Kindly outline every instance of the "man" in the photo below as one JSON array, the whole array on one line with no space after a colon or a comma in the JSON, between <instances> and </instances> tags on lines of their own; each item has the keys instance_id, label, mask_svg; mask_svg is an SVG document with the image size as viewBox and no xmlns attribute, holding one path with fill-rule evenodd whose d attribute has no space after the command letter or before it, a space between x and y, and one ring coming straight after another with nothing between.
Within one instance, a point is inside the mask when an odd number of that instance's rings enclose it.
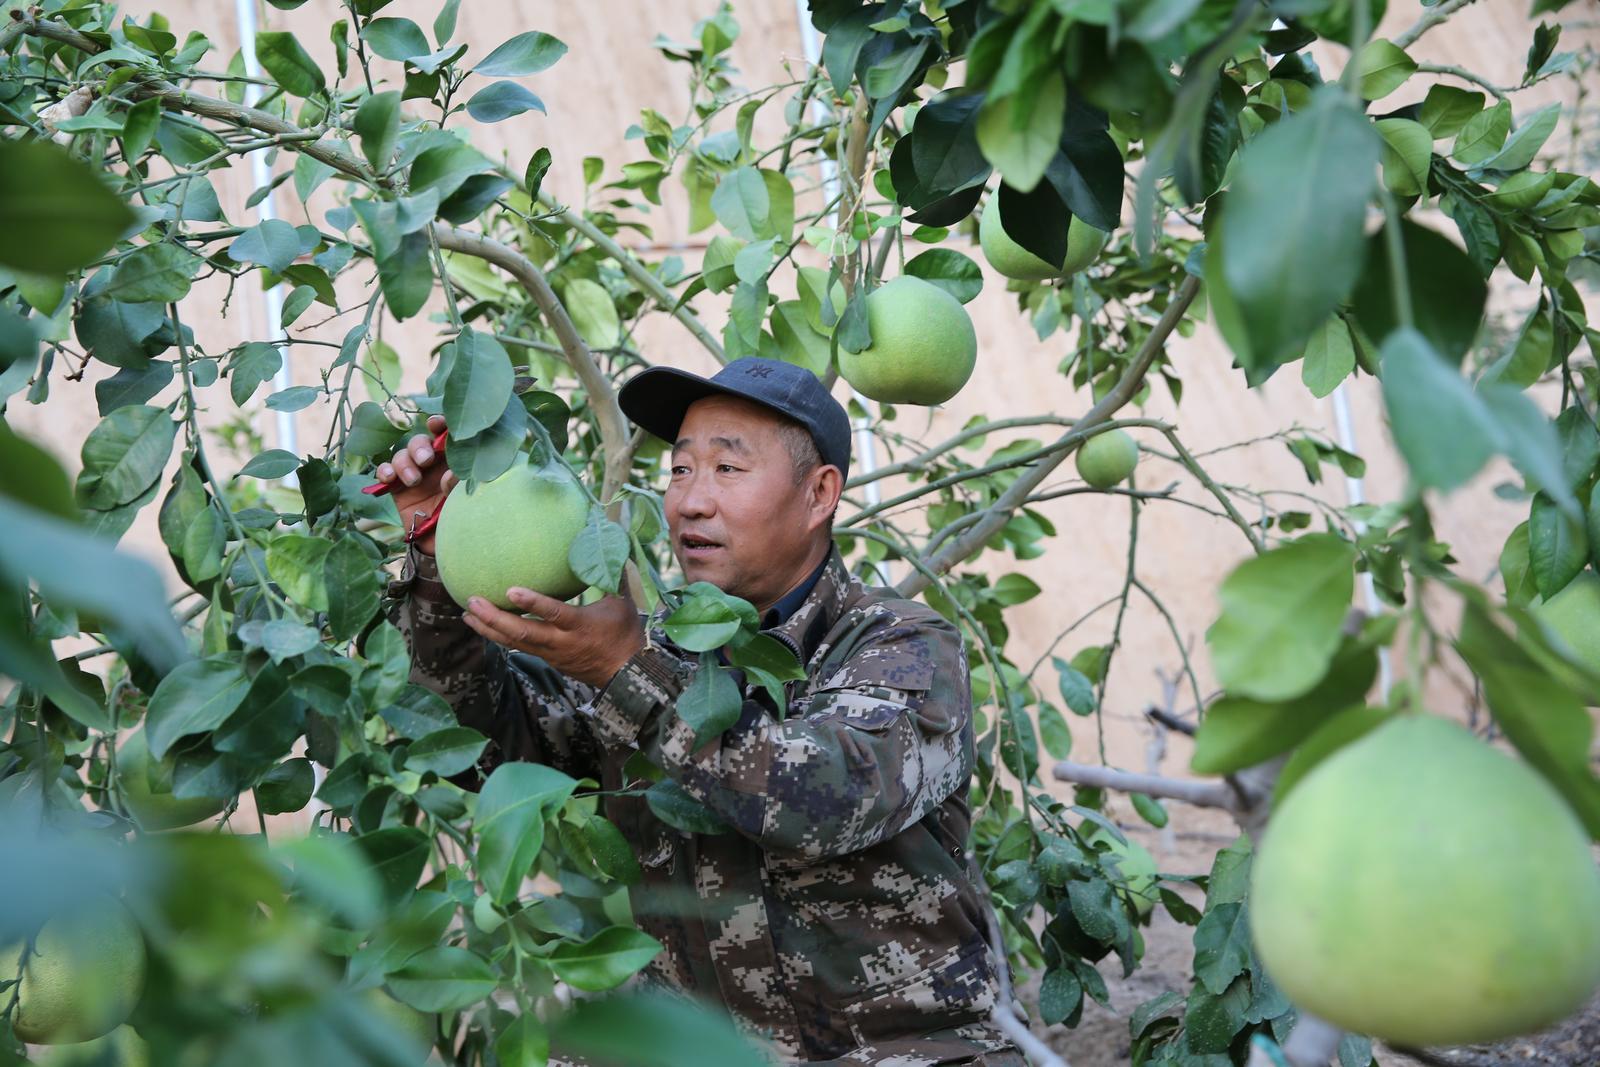
<instances>
[{"instance_id":1,"label":"man","mask_svg":"<svg viewBox=\"0 0 1600 1067\"><path fill-rule=\"evenodd\" d=\"M649 644L635 607L618 596L580 607L514 587L507 596L527 617L478 600L455 606L438 581L429 538L419 539L391 593L413 654L413 679L449 699L462 722L492 738L484 771L504 760L533 760L600 781L608 792L645 785L623 776L628 756L640 751L735 831L716 835L685 834L658 820L640 797L607 796L606 814L630 840L645 873L632 895L640 925L666 946L646 973L669 986L721 1003L790 1060L917 1065L1023 1063L988 1019L995 1001L997 964L987 944L987 907L965 852L970 823L966 795L973 757L969 683L961 637L939 614L851 577L831 542L831 524L849 466L850 429L846 413L810 372L781 361L738 359L710 379L664 368L645 370L620 390L622 410L638 425L674 444L664 504L674 551L688 581L707 581L755 605L767 633L797 653L807 677L788 686L788 714L780 719L766 692L746 686L741 720L698 749L673 708L699 663L656 630ZM437 507L452 482L421 434L380 468L404 517Z\"/></svg>"}]
</instances>

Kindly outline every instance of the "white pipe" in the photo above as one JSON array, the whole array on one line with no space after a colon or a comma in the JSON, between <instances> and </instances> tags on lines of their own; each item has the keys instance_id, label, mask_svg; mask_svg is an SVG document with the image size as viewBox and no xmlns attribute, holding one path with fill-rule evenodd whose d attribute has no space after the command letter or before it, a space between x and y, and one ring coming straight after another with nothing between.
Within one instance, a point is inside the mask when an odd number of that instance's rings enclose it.
<instances>
[{"instance_id":1,"label":"white pipe","mask_svg":"<svg viewBox=\"0 0 1600 1067\"><path fill-rule=\"evenodd\" d=\"M870 474L878 468L876 441L869 418L864 417L854 421L855 437L855 465L861 474ZM801 36L803 52L809 64L814 67L820 63L821 41L810 19L806 0L795 0L797 24ZM839 196L840 186L837 164L831 159L823 158L819 166L825 200L833 201ZM813 94L810 104L818 124L834 116L832 108L824 97ZM864 499L869 506L881 503L881 483L873 480L864 486ZM885 584L894 584L888 566L881 563L874 566ZM852 396L866 411L871 402L852 387ZM836 210L830 217L828 225L837 228L838 222Z\"/></svg>"},{"instance_id":2,"label":"white pipe","mask_svg":"<svg viewBox=\"0 0 1600 1067\"><path fill-rule=\"evenodd\" d=\"M1350 404L1345 387L1343 383L1336 387L1331 396L1340 448L1352 453L1358 453L1356 438ZM1382 609L1376 592L1373 574L1369 569L1360 575L1365 609L1369 615L1377 615ZM1392 666L1388 648L1381 646L1378 650L1380 671L1380 690L1382 698L1387 701L1392 683ZM1345 479L1348 503L1352 506L1365 503L1364 479L1347 475ZM1354 525L1358 532L1364 533L1368 527L1357 520Z\"/></svg>"},{"instance_id":3,"label":"white pipe","mask_svg":"<svg viewBox=\"0 0 1600 1067\"><path fill-rule=\"evenodd\" d=\"M259 80L262 71L255 55L255 44L258 28L256 0L234 0L241 52L247 77ZM283 289L281 284L264 291L263 309L268 337L274 342L284 340L285 334L281 325ZM298 456L297 428L294 414L286 411L276 411L277 444L282 448ZM247 155L255 188L261 188L273 180L266 149L258 149ZM273 381L274 391L280 391L291 386L290 345L278 345L282 361ZM276 218L273 190L263 197L256 207L256 218L262 222ZM253 107L263 94L263 89L252 80L245 85L245 104ZM283 480L290 485L296 484L292 474Z\"/></svg>"}]
</instances>

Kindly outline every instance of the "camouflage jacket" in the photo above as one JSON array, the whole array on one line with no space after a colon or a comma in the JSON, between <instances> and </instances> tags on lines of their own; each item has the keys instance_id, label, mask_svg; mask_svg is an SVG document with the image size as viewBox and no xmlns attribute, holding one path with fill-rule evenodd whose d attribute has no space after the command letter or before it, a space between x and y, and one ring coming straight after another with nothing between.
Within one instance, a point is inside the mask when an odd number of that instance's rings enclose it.
<instances>
[{"instance_id":1,"label":"camouflage jacket","mask_svg":"<svg viewBox=\"0 0 1600 1067\"><path fill-rule=\"evenodd\" d=\"M439 581L433 559L413 551L392 591L395 618L413 651L412 679L448 699L461 721L492 739L481 772L505 760L538 761L615 790L648 784L624 779L623 764L638 749L733 828L732 834L687 834L659 821L640 796L607 797L606 812L636 850L645 878L630 894L639 924L665 946L646 972L653 980L722 1004L790 1060L917 1065L1023 1063L988 1020L997 992L996 962L988 946L985 903L965 849L970 825L966 796L973 760L970 690L959 632L934 611L855 580L835 551L801 607L767 632L797 652L807 677L789 684L788 715L780 721L766 692L747 686L743 717L716 741L696 749L674 706L698 664L658 631L602 691L568 679L534 657L486 641L467 628Z\"/></svg>"}]
</instances>

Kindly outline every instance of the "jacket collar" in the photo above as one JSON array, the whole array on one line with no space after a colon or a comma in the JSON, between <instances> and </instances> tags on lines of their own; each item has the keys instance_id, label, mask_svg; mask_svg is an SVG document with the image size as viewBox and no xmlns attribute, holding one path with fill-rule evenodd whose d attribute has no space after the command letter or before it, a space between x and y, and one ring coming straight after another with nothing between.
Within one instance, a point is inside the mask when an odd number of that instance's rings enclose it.
<instances>
[{"instance_id":1,"label":"jacket collar","mask_svg":"<svg viewBox=\"0 0 1600 1067\"><path fill-rule=\"evenodd\" d=\"M818 579L803 603L785 621L763 631L788 645L799 657L802 663L808 662L850 603L865 591L861 582L848 571L837 548L833 547Z\"/></svg>"}]
</instances>

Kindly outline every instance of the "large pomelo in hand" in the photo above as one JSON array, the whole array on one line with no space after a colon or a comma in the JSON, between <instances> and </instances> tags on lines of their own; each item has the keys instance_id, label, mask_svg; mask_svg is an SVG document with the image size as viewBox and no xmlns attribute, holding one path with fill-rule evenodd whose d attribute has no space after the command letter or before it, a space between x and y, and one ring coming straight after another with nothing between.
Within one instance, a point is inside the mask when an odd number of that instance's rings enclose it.
<instances>
[{"instance_id":1,"label":"large pomelo in hand","mask_svg":"<svg viewBox=\"0 0 1600 1067\"><path fill-rule=\"evenodd\" d=\"M1091 486L1098 489L1106 489L1126 480L1132 473L1138 461L1138 448L1133 438L1123 430L1115 429L1099 433L1085 441L1076 454L1075 465L1081 477Z\"/></svg>"},{"instance_id":2,"label":"large pomelo in hand","mask_svg":"<svg viewBox=\"0 0 1600 1067\"><path fill-rule=\"evenodd\" d=\"M507 610L517 610L507 597L507 589L518 585L564 601L582 591L587 584L574 575L568 563L568 549L586 524L590 500L568 471L559 466L537 467L518 461L508 472L468 493L463 486L447 496L436 533L435 552L441 579L452 599L464 606L471 596L480 596Z\"/></svg>"},{"instance_id":3,"label":"large pomelo in hand","mask_svg":"<svg viewBox=\"0 0 1600 1067\"><path fill-rule=\"evenodd\" d=\"M877 288L865 299L872 343L858 354L839 348L838 357L841 376L863 395L883 403L940 404L955 396L971 377L976 357L976 334L969 316L958 300L943 288L915 276L902 275Z\"/></svg>"},{"instance_id":4,"label":"large pomelo in hand","mask_svg":"<svg viewBox=\"0 0 1600 1067\"><path fill-rule=\"evenodd\" d=\"M1006 277L1021 280L1040 281L1073 274L1092 264L1106 244L1109 234L1094 228L1075 216L1070 219L1068 227L1068 244L1065 258L1059 267L1053 267L1050 263L1014 241L1004 228L1001 218L998 197L989 200L980 219L979 228L980 246L986 259L997 272Z\"/></svg>"},{"instance_id":5,"label":"large pomelo in hand","mask_svg":"<svg viewBox=\"0 0 1600 1067\"><path fill-rule=\"evenodd\" d=\"M1559 794L1529 766L1481 742L1460 726L1428 715L1403 715L1333 754L1309 772L1272 816L1253 869L1249 914L1257 951L1273 979L1297 1005L1345 1029L1416 1047L1484 1042L1539 1029L1580 1008L1600 981L1600 879L1585 831Z\"/></svg>"},{"instance_id":6,"label":"large pomelo in hand","mask_svg":"<svg viewBox=\"0 0 1600 1067\"><path fill-rule=\"evenodd\" d=\"M45 1067L150 1067L150 1051L148 1045L131 1026L123 1024L102 1037L87 1042L56 1046L42 1062Z\"/></svg>"},{"instance_id":7,"label":"large pomelo in hand","mask_svg":"<svg viewBox=\"0 0 1600 1067\"><path fill-rule=\"evenodd\" d=\"M101 1037L124 1023L143 993L147 962L143 939L136 922L120 902L108 896L95 910L47 921L34 938L34 948L22 970L17 1011L13 1020L15 1032L25 1042L39 1044L77 1043ZM15 977L23 947L21 943L0 949L0 975Z\"/></svg>"},{"instance_id":8,"label":"large pomelo in hand","mask_svg":"<svg viewBox=\"0 0 1600 1067\"><path fill-rule=\"evenodd\" d=\"M152 760L143 729L130 735L117 749L117 768L122 800L130 816L147 833L191 825L217 814L226 806L229 798L178 798L172 794L172 769L169 761L156 762Z\"/></svg>"}]
</instances>

